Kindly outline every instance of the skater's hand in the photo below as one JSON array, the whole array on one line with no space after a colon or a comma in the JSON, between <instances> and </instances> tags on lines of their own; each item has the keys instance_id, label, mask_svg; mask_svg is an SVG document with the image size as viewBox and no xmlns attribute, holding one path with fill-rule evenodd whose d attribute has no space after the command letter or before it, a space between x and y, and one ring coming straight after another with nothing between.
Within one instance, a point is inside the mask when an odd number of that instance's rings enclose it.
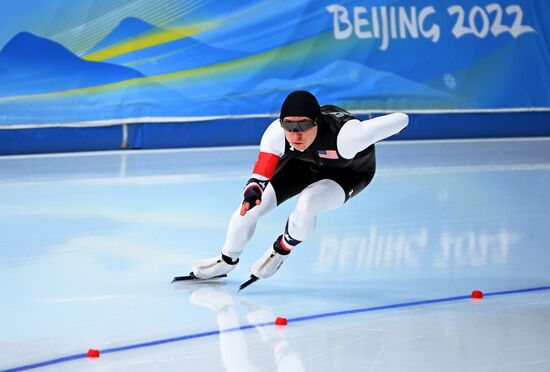
<instances>
[{"instance_id":1,"label":"skater's hand","mask_svg":"<svg viewBox=\"0 0 550 372\"><path fill-rule=\"evenodd\" d=\"M256 206L261 204L262 195L264 190L267 185L268 181L263 181L253 178L251 178L248 182L243 192L243 201L241 206L240 215L243 216L250 210Z\"/></svg>"},{"instance_id":2,"label":"skater's hand","mask_svg":"<svg viewBox=\"0 0 550 372\"><path fill-rule=\"evenodd\" d=\"M259 199L257 199L251 207L251 203L246 201L243 201L240 212L240 215L243 216L247 213L246 212L253 208L255 206L257 206L261 204L261 200Z\"/></svg>"},{"instance_id":3,"label":"skater's hand","mask_svg":"<svg viewBox=\"0 0 550 372\"><path fill-rule=\"evenodd\" d=\"M261 204L261 200L262 192L261 188L257 185L253 184L249 184L245 190L243 195L244 199L241 206L240 215L243 216L251 209Z\"/></svg>"}]
</instances>

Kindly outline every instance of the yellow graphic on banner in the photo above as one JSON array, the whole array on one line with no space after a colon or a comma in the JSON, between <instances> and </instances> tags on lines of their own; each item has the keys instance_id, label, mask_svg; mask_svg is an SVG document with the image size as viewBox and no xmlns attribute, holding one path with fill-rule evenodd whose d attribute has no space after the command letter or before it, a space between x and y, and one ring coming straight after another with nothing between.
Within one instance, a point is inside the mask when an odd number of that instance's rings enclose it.
<instances>
[{"instance_id":1,"label":"yellow graphic on banner","mask_svg":"<svg viewBox=\"0 0 550 372\"><path fill-rule=\"evenodd\" d=\"M149 34L116 44L99 51L95 52L83 57L83 59L90 61L102 61L128 53L152 47L180 39L195 35L213 28L218 24L213 22L209 22L204 24L193 26L187 26L166 30L158 29L153 33Z\"/></svg>"}]
</instances>

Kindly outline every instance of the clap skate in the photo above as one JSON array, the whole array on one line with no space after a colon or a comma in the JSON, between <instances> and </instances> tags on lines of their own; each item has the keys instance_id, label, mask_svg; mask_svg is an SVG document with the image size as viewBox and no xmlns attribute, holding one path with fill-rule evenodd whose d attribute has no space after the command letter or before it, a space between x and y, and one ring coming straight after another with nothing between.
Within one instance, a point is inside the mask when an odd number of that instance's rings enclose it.
<instances>
[{"instance_id":1,"label":"clap skate","mask_svg":"<svg viewBox=\"0 0 550 372\"><path fill-rule=\"evenodd\" d=\"M250 270L251 275L250 278L239 287L239 292L258 280L268 278L275 274L288 256L290 252L289 250L285 250L281 245L280 241L282 237L280 236L275 242L272 247L269 248L260 259L253 264Z\"/></svg>"},{"instance_id":2,"label":"clap skate","mask_svg":"<svg viewBox=\"0 0 550 372\"><path fill-rule=\"evenodd\" d=\"M192 269L189 275L181 276L177 276L173 278L172 283L184 281L215 281L227 277L227 274L234 269L239 261L237 258L234 262L230 257L220 254L222 255L212 258L198 261L193 264Z\"/></svg>"}]
</instances>

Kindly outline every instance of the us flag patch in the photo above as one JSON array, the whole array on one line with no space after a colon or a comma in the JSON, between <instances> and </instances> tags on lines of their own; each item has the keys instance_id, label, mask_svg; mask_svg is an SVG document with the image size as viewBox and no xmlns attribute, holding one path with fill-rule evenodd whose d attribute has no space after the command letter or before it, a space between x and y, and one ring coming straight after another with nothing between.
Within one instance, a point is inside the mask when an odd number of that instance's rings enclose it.
<instances>
[{"instance_id":1,"label":"us flag patch","mask_svg":"<svg viewBox=\"0 0 550 372\"><path fill-rule=\"evenodd\" d=\"M336 150L318 150L318 155L320 158L331 159L339 159Z\"/></svg>"}]
</instances>

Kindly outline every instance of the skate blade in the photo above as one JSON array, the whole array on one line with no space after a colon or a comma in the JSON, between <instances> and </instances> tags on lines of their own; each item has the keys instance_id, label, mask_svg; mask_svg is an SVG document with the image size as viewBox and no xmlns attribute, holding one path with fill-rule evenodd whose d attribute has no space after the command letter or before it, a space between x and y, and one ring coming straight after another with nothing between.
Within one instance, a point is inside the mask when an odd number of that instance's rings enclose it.
<instances>
[{"instance_id":1,"label":"skate blade","mask_svg":"<svg viewBox=\"0 0 550 372\"><path fill-rule=\"evenodd\" d=\"M183 276L177 276L173 278L172 283L179 282L194 282L192 281L200 282L204 282L217 281L220 279L227 277L227 274L225 274L206 279L201 279L196 277L192 271L189 275Z\"/></svg>"},{"instance_id":2,"label":"skate blade","mask_svg":"<svg viewBox=\"0 0 550 372\"><path fill-rule=\"evenodd\" d=\"M250 279L249 279L240 286L238 292L239 292L255 282L259 279L259 278L254 275L251 275Z\"/></svg>"}]
</instances>

